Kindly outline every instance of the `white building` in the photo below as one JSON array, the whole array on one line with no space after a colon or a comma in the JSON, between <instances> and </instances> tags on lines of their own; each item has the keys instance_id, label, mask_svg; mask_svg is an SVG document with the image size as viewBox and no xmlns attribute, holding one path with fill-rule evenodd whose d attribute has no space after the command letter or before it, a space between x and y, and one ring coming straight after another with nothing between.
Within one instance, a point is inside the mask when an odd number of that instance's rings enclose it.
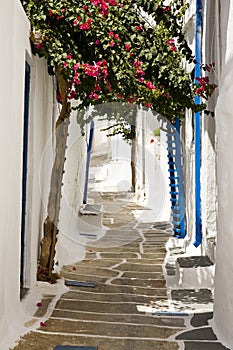
<instances>
[{"instance_id":1,"label":"white building","mask_svg":"<svg viewBox=\"0 0 233 350\"><path fill-rule=\"evenodd\" d=\"M232 85L233 77L233 44L232 40L233 30L233 1L209 1L193 0L189 2L190 6L186 20L187 38L190 46L195 54L197 49L197 40L199 40L201 59L202 64L216 63L214 72L202 72L203 75L208 74L212 83L219 85L214 94L207 102L207 109L216 115L202 113L199 126L201 151L200 164L200 201L197 202L197 182L195 172L195 162L199 162L196 151L197 145L195 122L195 116L187 116L183 127L184 153L184 183L186 203L185 207L186 227L186 237L180 244L186 247L186 255L207 255L215 263L214 302L214 316L211 324L219 339L222 343L231 349L233 348L233 296L232 292L233 282L231 277L233 268L232 249L233 233L232 210L233 186L232 182L233 168L231 160L233 124L233 112L232 99L233 89ZM201 243L196 249L193 244L197 238L198 226L196 211L196 205L199 205L201 220ZM201 31L196 32L198 18L201 14ZM197 6L201 6L198 16L197 12Z\"/></svg>"},{"instance_id":2,"label":"white building","mask_svg":"<svg viewBox=\"0 0 233 350\"><path fill-rule=\"evenodd\" d=\"M0 230L1 241L0 250L0 349L6 349L23 331L22 326L32 315L36 309L36 295L40 299L36 277L40 245L40 241L43 234L43 223L46 217L47 205L50 183L51 167L54 155L54 140L53 133L56 120L59 114L59 107L57 103L54 78L48 75L46 61L32 55L29 41L30 25L19 0L1 1L0 7L1 29L0 33L1 51L0 59L1 75L0 93L1 105L1 118L2 124L0 141L1 157L0 190L1 195ZM63 193L63 202L68 202L71 212L82 204L85 169L86 145L81 135L78 125L73 125L74 116L71 122L72 131L77 134L75 142L72 132L69 140L68 155L66 168L70 181ZM73 198L69 191L75 181L74 171L69 172L69 156L75 157L79 165L78 174L81 185L75 190L79 197ZM69 258L76 261L82 258L84 253L83 245L78 244L79 248ZM65 250L58 246L57 259L61 265L67 261ZM23 299L22 295L26 290L30 290ZM68 227L68 236L72 229ZM64 232L60 232L60 241L62 236ZM71 147L76 141L76 146Z\"/></svg>"}]
</instances>

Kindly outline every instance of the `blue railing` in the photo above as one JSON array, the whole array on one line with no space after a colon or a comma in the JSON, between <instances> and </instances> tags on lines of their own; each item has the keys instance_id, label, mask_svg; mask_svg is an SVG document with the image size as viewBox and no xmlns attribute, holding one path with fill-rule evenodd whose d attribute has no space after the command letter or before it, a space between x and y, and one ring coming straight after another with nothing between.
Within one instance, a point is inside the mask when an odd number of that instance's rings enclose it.
<instances>
[{"instance_id":1,"label":"blue railing","mask_svg":"<svg viewBox=\"0 0 233 350\"><path fill-rule=\"evenodd\" d=\"M182 167L181 154L180 131L180 120L181 119L177 118L174 125L167 123L167 143L169 172L170 190L170 197L172 213L173 221L172 220L173 226L174 236L180 238L184 238L186 234L185 226L184 213L184 203L183 182Z\"/></svg>"}]
</instances>

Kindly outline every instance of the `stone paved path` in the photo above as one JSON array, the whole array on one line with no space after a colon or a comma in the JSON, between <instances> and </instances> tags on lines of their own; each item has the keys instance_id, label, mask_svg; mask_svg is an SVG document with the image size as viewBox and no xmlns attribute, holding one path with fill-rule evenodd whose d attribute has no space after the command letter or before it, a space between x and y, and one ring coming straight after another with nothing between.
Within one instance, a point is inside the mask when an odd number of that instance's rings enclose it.
<instances>
[{"instance_id":1,"label":"stone paved path","mask_svg":"<svg viewBox=\"0 0 233 350\"><path fill-rule=\"evenodd\" d=\"M221 350L226 349L217 340L207 321L212 317L211 313L200 315L178 316L169 312L170 308L170 302L167 297L166 281L164 277L164 259L166 255L165 244L171 234L168 224L138 224L133 215L133 209L141 209L133 203L126 200L127 196L108 194L103 195L92 193L92 199L98 200L98 204L103 204L104 208L103 222L109 229L104 237L98 241L90 243L86 248L87 252L85 260L64 268L62 272L63 278L70 280L96 282L96 287L69 287L68 291L61 296L45 325L25 335L14 349L19 350L52 350L57 345L95 346L100 350L176 350L180 349L191 350ZM45 296L41 304L48 306L54 296ZM43 314L43 307L34 316L40 318ZM147 308L159 311L152 313L146 313ZM164 313L159 313L160 309Z\"/></svg>"}]
</instances>

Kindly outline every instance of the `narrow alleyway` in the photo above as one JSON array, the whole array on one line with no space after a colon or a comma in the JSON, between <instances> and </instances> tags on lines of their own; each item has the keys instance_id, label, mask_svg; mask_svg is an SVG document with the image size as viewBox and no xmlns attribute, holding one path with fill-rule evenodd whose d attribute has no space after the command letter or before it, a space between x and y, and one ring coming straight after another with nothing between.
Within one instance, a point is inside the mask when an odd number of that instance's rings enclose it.
<instances>
[{"instance_id":1,"label":"narrow alleyway","mask_svg":"<svg viewBox=\"0 0 233 350\"><path fill-rule=\"evenodd\" d=\"M168 223L139 223L134 219L133 210L143 209L129 200L127 193L110 193L100 194L93 191L90 196L104 206L103 222L109 229L102 239L89 244L86 248L86 259L71 266L67 266L62 270L62 275L65 280L93 282L86 286L71 286L60 298L56 304L50 316L41 327L25 335L14 349L19 350L85 349L112 350L174 350L178 349L193 350L220 350L225 349L217 340L212 330L208 325L208 320L212 317L212 313L190 315L180 312L171 312L171 307L167 292L164 270L164 261L166 254L165 244L172 232ZM50 295L45 295L41 306L33 318L39 318L43 316L54 296Z\"/></svg>"}]
</instances>

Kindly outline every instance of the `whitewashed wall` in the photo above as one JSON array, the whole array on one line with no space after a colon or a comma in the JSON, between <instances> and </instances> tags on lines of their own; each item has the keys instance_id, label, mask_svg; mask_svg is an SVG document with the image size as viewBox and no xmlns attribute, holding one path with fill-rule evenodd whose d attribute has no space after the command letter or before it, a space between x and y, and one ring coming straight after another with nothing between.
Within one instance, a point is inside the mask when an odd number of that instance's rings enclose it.
<instances>
[{"instance_id":1,"label":"whitewashed wall","mask_svg":"<svg viewBox=\"0 0 233 350\"><path fill-rule=\"evenodd\" d=\"M233 104L232 100L233 92L233 43L232 39L233 33L233 1L225 1L221 3L221 12L216 12L216 23L219 23L221 36L220 37L220 44L219 57L221 69L221 75L219 85L219 95L216 110L217 153L217 175L218 197L217 232L216 272L215 283L215 296L213 325L216 333L226 346L233 349L233 335L232 331L233 327L233 281L232 277L233 265L232 251L233 233L233 217L232 213L233 203L233 185L232 181L233 175L232 152L233 146Z\"/></svg>"},{"instance_id":2,"label":"whitewashed wall","mask_svg":"<svg viewBox=\"0 0 233 350\"><path fill-rule=\"evenodd\" d=\"M0 1L0 36L1 48L0 63L1 77L0 90L1 110L0 114L2 123L0 141L1 162L0 183L1 208L0 215L0 234L1 238L0 253L0 345L0 349L8 349L11 342L20 334L24 320L32 315L28 313L31 309L30 300L20 301L20 283L21 227L22 185L23 139L24 102L25 58L31 66L31 80L29 126L29 147L28 158L27 201L25 267L24 279L26 287L33 288L36 283L36 275L39 241L45 212L41 197L41 190L47 196L48 184L45 184L49 179L46 167L42 172L41 184L39 181L40 163L43 151L52 128L53 102L53 86L52 79L47 76L46 61L32 58L30 54L29 32L30 26L19 0Z\"/></svg>"},{"instance_id":3,"label":"whitewashed wall","mask_svg":"<svg viewBox=\"0 0 233 350\"><path fill-rule=\"evenodd\" d=\"M169 221L170 219L170 209L169 188L168 179L169 175L168 171L167 148L165 132L161 128L160 132L160 136L154 136L153 131L161 127L161 123L158 116L153 115L151 111L147 111L139 110L137 120L137 130L136 167L136 190L135 196L138 203L143 205L151 210L146 210L140 214L139 219L144 222Z\"/></svg>"},{"instance_id":4,"label":"whitewashed wall","mask_svg":"<svg viewBox=\"0 0 233 350\"><path fill-rule=\"evenodd\" d=\"M216 218L217 197L216 190L216 162L215 139L215 118L208 116L203 113L201 119L201 208L202 230L203 239L202 246L197 249L192 246L195 241L195 233L196 229L195 224L196 219L195 214L195 147L194 138L193 119L190 113L186 115L184 130L184 152L185 156L184 160L185 186L185 206L187 234L185 241L187 252L196 255L208 255L214 262L215 256ZM203 14L202 64L209 64L213 62L217 62L218 48L218 29L215 20L215 11L217 7L217 2L212 3L203 1L202 16ZM188 43L195 55L195 34L196 18L195 14L196 10L196 0L189 1L190 6L186 16L186 36ZM217 96L217 91L207 102L207 109L214 112ZM215 73L207 73L210 77L212 83L218 84L218 68L216 63L216 69ZM192 70L195 66L187 66L188 71Z\"/></svg>"},{"instance_id":5,"label":"whitewashed wall","mask_svg":"<svg viewBox=\"0 0 233 350\"><path fill-rule=\"evenodd\" d=\"M86 240L79 235L83 228L82 219L79 215L80 206L82 205L83 200L85 177L86 163L87 145L85 136L81 136L81 129L77 123L75 113L72 113L69 129L69 133L67 145L66 160L65 164L63 181L61 207L59 225L59 233L56 248L56 254L55 258L56 264L59 270L64 265L74 263L81 260L85 257L85 248Z\"/></svg>"},{"instance_id":6,"label":"whitewashed wall","mask_svg":"<svg viewBox=\"0 0 233 350\"><path fill-rule=\"evenodd\" d=\"M202 153L201 157L202 161L201 172L201 187L202 209L203 251L210 257L213 262L215 261L215 242L217 233L216 224L217 195L216 176L216 127L215 118L210 115L203 114L202 123ZM212 72L206 72L212 83L219 85L219 58L219 27L215 15L218 8L218 1L213 3L209 2L203 2L203 44L202 48L203 56L202 58L203 64L210 64L215 63L215 70ZM207 110L214 112L219 89L216 89L214 93L207 102Z\"/></svg>"}]
</instances>

